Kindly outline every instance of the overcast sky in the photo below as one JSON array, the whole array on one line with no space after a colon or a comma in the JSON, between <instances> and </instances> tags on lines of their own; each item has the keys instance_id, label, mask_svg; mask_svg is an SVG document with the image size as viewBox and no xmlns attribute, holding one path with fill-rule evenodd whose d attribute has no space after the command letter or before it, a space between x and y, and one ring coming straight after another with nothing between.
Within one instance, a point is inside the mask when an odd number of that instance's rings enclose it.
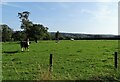
<instances>
[{"instance_id":1,"label":"overcast sky","mask_svg":"<svg viewBox=\"0 0 120 82\"><path fill-rule=\"evenodd\" d=\"M99 1L99 0L91 2L69 2L70 1L66 2L16 2L13 1L13 2L3 2L0 4L0 8L2 4L2 21L0 19L0 23L2 22L2 24L6 24L10 27L15 30L20 30L20 23L21 25L19 18L17 17L17 13L19 12L28 11L31 13L29 17L30 20L34 23L38 23L48 27L50 32L54 32L58 31L63 32L81 33L100 34L118 34L118 2L112 2L112 0L106 0L106 2L96 2ZM44 0L46 1L48 0Z\"/></svg>"}]
</instances>

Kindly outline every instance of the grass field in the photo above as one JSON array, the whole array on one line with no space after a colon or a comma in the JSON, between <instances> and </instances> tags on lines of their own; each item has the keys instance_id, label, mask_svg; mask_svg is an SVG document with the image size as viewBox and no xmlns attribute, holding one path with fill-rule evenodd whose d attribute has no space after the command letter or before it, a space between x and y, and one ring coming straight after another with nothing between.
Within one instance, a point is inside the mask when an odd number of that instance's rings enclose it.
<instances>
[{"instance_id":1,"label":"grass field","mask_svg":"<svg viewBox=\"0 0 120 82\"><path fill-rule=\"evenodd\" d=\"M114 68L114 52L118 50L118 41L108 40L77 40L73 41L60 41L59 43L55 43L55 41L41 41L37 43L32 42L30 46L30 50L29 52L27 51L21 52L20 45L16 42L11 42L3 43L2 46L3 49L2 50L3 54L2 55L3 80L51 80L49 79L56 80L117 80L118 78L116 72ZM50 74L48 70L49 68L49 58L50 54L53 54L53 62L52 73Z\"/></svg>"}]
</instances>

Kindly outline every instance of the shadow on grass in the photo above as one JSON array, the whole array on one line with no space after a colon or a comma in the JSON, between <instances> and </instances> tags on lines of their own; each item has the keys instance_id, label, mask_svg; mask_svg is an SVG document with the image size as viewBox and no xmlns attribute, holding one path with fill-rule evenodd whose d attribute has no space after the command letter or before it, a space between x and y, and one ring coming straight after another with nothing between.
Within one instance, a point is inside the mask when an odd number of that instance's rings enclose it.
<instances>
[{"instance_id":1,"label":"shadow on grass","mask_svg":"<svg viewBox=\"0 0 120 82\"><path fill-rule=\"evenodd\" d=\"M20 53L18 52L20 51L3 51L3 53L10 54Z\"/></svg>"},{"instance_id":2,"label":"shadow on grass","mask_svg":"<svg viewBox=\"0 0 120 82\"><path fill-rule=\"evenodd\" d=\"M99 80L107 82L119 82L120 80L119 81L118 77L112 76L100 76L96 77L93 77L92 80Z\"/></svg>"}]
</instances>

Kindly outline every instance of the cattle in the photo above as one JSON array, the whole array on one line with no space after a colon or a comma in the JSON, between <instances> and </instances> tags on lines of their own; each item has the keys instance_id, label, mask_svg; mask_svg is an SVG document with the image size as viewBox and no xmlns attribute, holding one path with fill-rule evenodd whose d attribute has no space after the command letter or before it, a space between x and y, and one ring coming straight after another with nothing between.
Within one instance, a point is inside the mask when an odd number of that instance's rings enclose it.
<instances>
[{"instance_id":1,"label":"cattle","mask_svg":"<svg viewBox=\"0 0 120 82\"><path fill-rule=\"evenodd\" d=\"M72 38L69 40L74 41L74 39Z\"/></svg>"},{"instance_id":2,"label":"cattle","mask_svg":"<svg viewBox=\"0 0 120 82\"><path fill-rule=\"evenodd\" d=\"M28 52L29 51L29 47L30 43L29 44L29 39L27 39L25 40L20 42L21 50L22 52L25 48L26 51L26 48Z\"/></svg>"}]
</instances>

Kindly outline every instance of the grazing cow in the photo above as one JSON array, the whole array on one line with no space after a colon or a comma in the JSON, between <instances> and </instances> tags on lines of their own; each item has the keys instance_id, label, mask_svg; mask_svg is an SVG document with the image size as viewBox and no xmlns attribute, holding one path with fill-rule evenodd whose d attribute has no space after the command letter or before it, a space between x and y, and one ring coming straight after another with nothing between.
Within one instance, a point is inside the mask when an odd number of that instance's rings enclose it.
<instances>
[{"instance_id":1,"label":"grazing cow","mask_svg":"<svg viewBox=\"0 0 120 82\"><path fill-rule=\"evenodd\" d=\"M29 50L29 39L24 40L26 41L21 41L20 43L21 47L21 51L23 51L24 48L26 51L26 48L28 52Z\"/></svg>"},{"instance_id":2,"label":"grazing cow","mask_svg":"<svg viewBox=\"0 0 120 82\"><path fill-rule=\"evenodd\" d=\"M71 41L74 41L73 37L72 39L71 37Z\"/></svg>"}]
</instances>

